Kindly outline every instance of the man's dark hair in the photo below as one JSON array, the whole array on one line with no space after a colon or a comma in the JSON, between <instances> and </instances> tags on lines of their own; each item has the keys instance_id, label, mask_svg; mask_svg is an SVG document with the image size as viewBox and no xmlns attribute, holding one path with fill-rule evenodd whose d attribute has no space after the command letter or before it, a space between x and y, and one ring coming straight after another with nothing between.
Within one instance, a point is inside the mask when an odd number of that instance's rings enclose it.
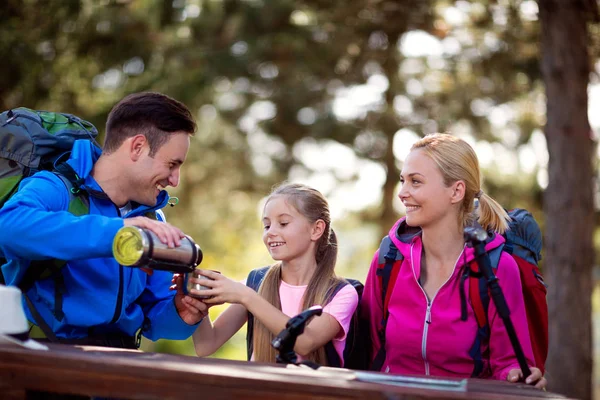
<instances>
[{"instance_id":1,"label":"man's dark hair","mask_svg":"<svg viewBox=\"0 0 600 400\"><path fill-rule=\"evenodd\" d=\"M106 125L106 135L103 150L107 155L118 149L127 138L140 134L145 135L150 148L149 156L153 157L160 147L168 141L173 132L185 132L193 136L196 130L196 124L190 111L184 104L168 96L153 92L143 92L128 95L112 108L109 114Z\"/></svg>"}]
</instances>

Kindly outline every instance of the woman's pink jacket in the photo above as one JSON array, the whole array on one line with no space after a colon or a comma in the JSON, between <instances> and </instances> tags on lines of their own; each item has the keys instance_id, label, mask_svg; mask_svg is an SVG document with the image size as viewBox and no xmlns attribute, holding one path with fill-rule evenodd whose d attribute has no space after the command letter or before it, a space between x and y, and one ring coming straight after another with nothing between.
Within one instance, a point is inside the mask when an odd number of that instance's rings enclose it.
<instances>
[{"instance_id":1,"label":"woman's pink jacket","mask_svg":"<svg viewBox=\"0 0 600 400\"><path fill-rule=\"evenodd\" d=\"M478 377L505 380L509 371L519 367L505 327L491 299L488 307L489 327L489 339L477 346L478 325L470 302L468 278L463 286L467 304L467 321L461 320L461 288L460 279L465 264L474 259L473 248L466 247L456 263L453 273L429 301L419 282L421 263L422 245L420 229L409 227L402 218L396 223L389 233L390 238L404 257L398 276L392 291L389 303L389 315L385 335L386 358L382 370L392 373L461 377L471 377L476 370L476 358L480 359L479 367L484 366ZM510 311L510 316L529 365L535 366L530 340L518 266L510 255L503 252L496 272ZM377 333L382 321L382 305L380 280L375 274L381 259L378 249L372 261L362 297L362 313L369 320L374 356L381 345ZM495 235L486 246L487 251L499 246L505 241L501 235Z\"/></svg>"}]
</instances>

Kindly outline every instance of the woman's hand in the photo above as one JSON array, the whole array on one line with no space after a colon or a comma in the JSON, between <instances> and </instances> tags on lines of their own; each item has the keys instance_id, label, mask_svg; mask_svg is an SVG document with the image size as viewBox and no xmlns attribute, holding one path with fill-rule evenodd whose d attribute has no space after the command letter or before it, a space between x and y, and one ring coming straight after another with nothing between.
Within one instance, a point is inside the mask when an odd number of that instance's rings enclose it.
<instances>
[{"instance_id":1,"label":"woman's hand","mask_svg":"<svg viewBox=\"0 0 600 400\"><path fill-rule=\"evenodd\" d=\"M238 304L244 305L245 300L250 292L255 293L252 289L243 284L230 279L217 272L206 270L198 269L197 273L209 279L204 279L192 277L189 278L192 282L209 288L205 290L190 289L190 294L200 296L209 296L209 298L204 299L203 302L209 305L213 305L225 303Z\"/></svg>"},{"instance_id":2,"label":"woman's hand","mask_svg":"<svg viewBox=\"0 0 600 400\"><path fill-rule=\"evenodd\" d=\"M534 385L536 388L545 390L547 384L547 380L543 377L540 369L534 367L530 367L531 375L526 378L525 383L529 385ZM512 382L517 382L523 379L523 374L521 369L513 369L509 371L507 377L507 381Z\"/></svg>"}]
</instances>

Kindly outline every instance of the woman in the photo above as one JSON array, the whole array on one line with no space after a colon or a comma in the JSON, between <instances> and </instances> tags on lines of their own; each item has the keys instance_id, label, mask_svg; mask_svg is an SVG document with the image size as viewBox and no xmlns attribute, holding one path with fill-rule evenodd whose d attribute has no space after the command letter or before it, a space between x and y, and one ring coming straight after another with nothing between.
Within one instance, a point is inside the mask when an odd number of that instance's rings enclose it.
<instances>
[{"instance_id":1,"label":"woman","mask_svg":"<svg viewBox=\"0 0 600 400\"><path fill-rule=\"evenodd\" d=\"M523 377L503 323L493 303L488 304L489 332L481 336L472 307L467 307L465 319L461 312L461 291L470 304L469 294L460 283L460 277L474 258L473 249L467 246L463 236L464 228L478 218L478 222L491 233L485 249L490 250L505 242L501 235L507 228L508 216L501 206L482 191L478 159L472 148L465 141L449 135L437 134L427 136L414 144L404 164L401 174L402 187L398 196L406 207L406 217L399 220L389 232L389 238L404 258L393 287L389 288L389 314L385 328L385 358L381 370L391 373L490 378L515 382ZM497 274L511 313L511 318L532 373L525 381L542 389L546 383L541 372L534 364L518 268L511 256L503 252L498 265ZM377 354L382 344L377 333L382 329L383 313L381 286L377 274L379 255L377 251L372 262L362 300L373 339L373 354ZM477 198L479 203L478 210L473 209Z\"/></svg>"}]
</instances>

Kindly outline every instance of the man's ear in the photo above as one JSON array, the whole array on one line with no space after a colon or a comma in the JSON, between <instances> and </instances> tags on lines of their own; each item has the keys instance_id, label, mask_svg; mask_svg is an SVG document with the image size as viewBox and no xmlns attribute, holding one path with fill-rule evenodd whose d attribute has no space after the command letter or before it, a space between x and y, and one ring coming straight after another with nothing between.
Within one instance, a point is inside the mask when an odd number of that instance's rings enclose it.
<instances>
[{"instance_id":1,"label":"man's ear","mask_svg":"<svg viewBox=\"0 0 600 400\"><path fill-rule=\"evenodd\" d=\"M320 239L323 234L325 230L326 225L324 221L320 219L314 223L314 224L312 228L311 235L311 240L316 242Z\"/></svg>"},{"instance_id":2,"label":"man's ear","mask_svg":"<svg viewBox=\"0 0 600 400\"><path fill-rule=\"evenodd\" d=\"M464 182L465 181L460 180L458 181L457 181L452 185L452 189L451 202L453 204L461 203L463 201L465 194L466 186Z\"/></svg>"},{"instance_id":3,"label":"man's ear","mask_svg":"<svg viewBox=\"0 0 600 400\"><path fill-rule=\"evenodd\" d=\"M137 161L144 153L148 144L146 137L141 134L139 134L127 139L128 143L130 157L132 161Z\"/></svg>"}]
</instances>

